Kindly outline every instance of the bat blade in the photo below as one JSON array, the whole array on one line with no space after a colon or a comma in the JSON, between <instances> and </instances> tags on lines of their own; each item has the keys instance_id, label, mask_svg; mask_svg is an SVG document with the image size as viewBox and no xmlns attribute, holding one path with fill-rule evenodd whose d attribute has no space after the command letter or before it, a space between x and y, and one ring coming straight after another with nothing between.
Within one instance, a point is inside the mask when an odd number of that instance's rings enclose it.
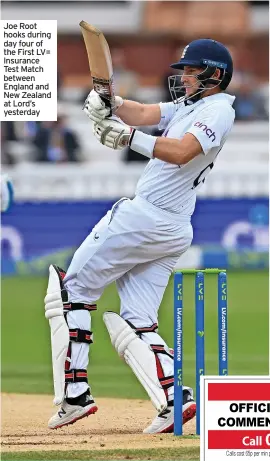
<instances>
[{"instance_id":1,"label":"bat blade","mask_svg":"<svg viewBox=\"0 0 270 461\"><path fill-rule=\"evenodd\" d=\"M114 103L113 72L112 61L109 46L103 34L100 30L84 21L80 21L80 25L86 48L88 57L89 64L94 90L102 96L106 104L113 107Z\"/></svg>"}]
</instances>

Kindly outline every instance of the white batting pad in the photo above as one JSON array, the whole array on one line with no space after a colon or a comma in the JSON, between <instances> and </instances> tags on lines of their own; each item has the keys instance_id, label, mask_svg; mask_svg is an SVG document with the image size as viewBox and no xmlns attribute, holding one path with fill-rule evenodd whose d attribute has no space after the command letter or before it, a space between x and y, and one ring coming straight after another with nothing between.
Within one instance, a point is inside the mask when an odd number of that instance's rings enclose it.
<instances>
[{"instance_id":1,"label":"white batting pad","mask_svg":"<svg viewBox=\"0 0 270 461\"><path fill-rule=\"evenodd\" d=\"M60 405L64 399L65 392L65 364L69 342L69 330L63 314L63 304L61 294L61 288L57 272L51 264L49 270L49 278L47 292L45 299L45 316L49 321L51 332L51 343L52 357L53 373L55 397L53 401L55 405Z\"/></svg>"},{"instance_id":2,"label":"white batting pad","mask_svg":"<svg viewBox=\"0 0 270 461\"><path fill-rule=\"evenodd\" d=\"M158 378L156 365L155 356L149 345L145 343L139 338L131 327L127 324L125 320L116 313L112 312L104 312L103 319L108 330L112 343L120 356L123 356L126 362L131 368L140 382L144 387L157 411L160 412L167 407L167 401L164 391L161 386Z\"/></svg>"}]
</instances>

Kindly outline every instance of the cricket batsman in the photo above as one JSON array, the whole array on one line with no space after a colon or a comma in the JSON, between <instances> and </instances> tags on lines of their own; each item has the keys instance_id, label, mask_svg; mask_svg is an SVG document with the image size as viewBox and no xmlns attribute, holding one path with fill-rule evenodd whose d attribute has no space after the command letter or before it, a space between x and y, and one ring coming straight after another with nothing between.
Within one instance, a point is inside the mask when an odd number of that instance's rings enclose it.
<instances>
[{"instance_id":1,"label":"cricket batsman","mask_svg":"<svg viewBox=\"0 0 270 461\"><path fill-rule=\"evenodd\" d=\"M49 281L45 302L46 318L50 321L55 398L54 403L62 406L49 421L49 427L53 429L70 424L98 410L89 386L87 374L89 345L93 342L91 327L91 312L97 309L97 303L105 287L115 281L120 299L120 314L109 311L104 314L103 318L113 345L118 353L130 367L148 394L157 412L155 419L143 432L151 434L173 432L174 422L174 412L182 411L183 424L195 417L196 409L192 389L188 387L183 388L183 408L174 408L174 398L173 357L168 346L158 332L158 310L170 276L178 259L191 245L193 234L191 219L195 206L197 192L212 169L234 123L235 113L232 107L235 98L224 92L232 79L233 63L229 50L222 44L212 39L198 39L186 46L179 61L170 67L179 70L179 75L169 76L169 86L172 97L172 102L156 104L141 104L117 96L112 118L108 118L111 112L93 89L86 100L84 111L93 123L93 130L96 137L102 144L116 150L129 146L142 155L148 157L149 161L138 183L135 196L132 200L125 198L120 199L95 227L75 253L67 272L51 264L49 270ZM134 126L157 125L164 131L160 138L138 131Z\"/></svg>"}]
</instances>

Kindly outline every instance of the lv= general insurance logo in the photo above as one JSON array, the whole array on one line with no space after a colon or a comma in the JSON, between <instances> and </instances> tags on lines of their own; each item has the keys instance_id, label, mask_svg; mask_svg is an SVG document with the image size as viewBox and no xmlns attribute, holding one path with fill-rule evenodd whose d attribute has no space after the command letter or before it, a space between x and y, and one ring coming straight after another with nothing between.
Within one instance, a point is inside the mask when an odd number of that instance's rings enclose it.
<instances>
[{"instance_id":1,"label":"lv= general insurance logo","mask_svg":"<svg viewBox=\"0 0 270 461\"><path fill-rule=\"evenodd\" d=\"M202 376L200 385L201 393L201 424L200 461L232 461L242 459L270 459L270 377L264 376Z\"/></svg>"}]
</instances>

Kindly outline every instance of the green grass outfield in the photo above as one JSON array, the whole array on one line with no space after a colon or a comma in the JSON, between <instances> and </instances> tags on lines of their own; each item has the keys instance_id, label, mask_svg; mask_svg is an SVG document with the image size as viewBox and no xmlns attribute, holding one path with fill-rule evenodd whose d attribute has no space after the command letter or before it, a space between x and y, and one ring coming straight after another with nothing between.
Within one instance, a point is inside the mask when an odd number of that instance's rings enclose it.
<instances>
[{"instance_id":1,"label":"green grass outfield","mask_svg":"<svg viewBox=\"0 0 270 461\"><path fill-rule=\"evenodd\" d=\"M55 460L64 461L84 461L127 460L131 461L136 460L144 461L148 460L155 461L171 461L175 460L182 461L199 461L199 447L194 447L192 448L167 448L151 449L125 450L119 449L115 450L93 451L75 451L67 453L67 452L56 451L52 452L33 452L23 453L19 452L15 453L2 453L1 457L2 461L37 461L35 460L44 461L51 461Z\"/></svg>"},{"instance_id":2,"label":"green grass outfield","mask_svg":"<svg viewBox=\"0 0 270 461\"><path fill-rule=\"evenodd\" d=\"M2 285L2 392L45 393L53 394L49 326L44 316L43 300L47 283L46 277L19 277L7 278L3 277ZM229 374L244 375L268 375L268 325L268 272L252 272L228 273L229 337ZM106 289L98 305L98 311L92 314L92 329L94 333L94 343L91 347L89 373L89 380L94 396L126 398L143 398L147 396L129 368L119 357L111 345L107 331L102 320L102 313L106 310L119 310L119 301L116 289L113 285ZM184 280L184 384L194 387L195 381L194 283L192 276L188 275ZM216 276L206 275L206 309L205 330L206 352L206 374L217 374L218 367L217 338L217 291ZM173 288L171 279L165 294L160 311L159 330L169 344L173 346Z\"/></svg>"}]
</instances>

